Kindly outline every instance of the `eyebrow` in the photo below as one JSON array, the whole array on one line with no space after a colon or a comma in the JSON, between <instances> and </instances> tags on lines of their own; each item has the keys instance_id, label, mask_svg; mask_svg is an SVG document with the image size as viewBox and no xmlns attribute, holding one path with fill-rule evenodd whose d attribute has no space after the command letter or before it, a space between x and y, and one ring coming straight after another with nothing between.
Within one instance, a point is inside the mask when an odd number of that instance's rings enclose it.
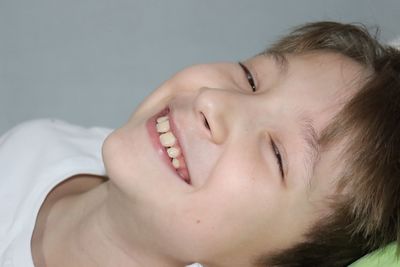
<instances>
[{"instance_id":1,"label":"eyebrow","mask_svg":"<svg viewBox=\"0 0 400 267\"><path fill-rule=\"evenodd\" d=\"M266 56L272 58L275 65L279 70L280 74L282 75L286 74L289 68L289 63L285 55L281 53L275 52L267 52L263 54Z\"/></svg>"},{"instance_id":2,"label":"eyebrow","mask_svg":"<svg viewBox=\"0 0 400 267\"><path fill-rule=\"evenodd\" d=\"M320 156L320 147L317 133L314 127L311 119L305 117L300 119L301 138L303 142L304 148L304 158L303 163L305 174L305 181L307 181L308 187L310 189L312 185L312 178L317 160Z\"/></svg>"}]
</instances>

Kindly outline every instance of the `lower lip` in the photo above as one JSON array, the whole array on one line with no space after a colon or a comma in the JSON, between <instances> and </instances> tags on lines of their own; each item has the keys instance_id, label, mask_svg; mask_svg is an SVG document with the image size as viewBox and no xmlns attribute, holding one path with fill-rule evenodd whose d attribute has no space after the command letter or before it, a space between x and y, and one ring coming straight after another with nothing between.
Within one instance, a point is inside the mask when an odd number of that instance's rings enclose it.
<instances>
[{"instance_id":1,"label":"lower lip","mask_svg":"<svg viewBox=\"0 0 400 267\"><path fill-rule=\"evenodd\" d=\"M178 174L176 169L174 168L172 164L171 159L168 155L165 147L161 145L159 138L159 134L156 129L156 122L157 118L164 116L166 116L169 112L169 108L165 108L165 109L149 119L146 124L146 127L150 137L152 143L157 153L161 158L161 159L179 178L187 184L187 182Z\"/></svg>"}]
</instances>

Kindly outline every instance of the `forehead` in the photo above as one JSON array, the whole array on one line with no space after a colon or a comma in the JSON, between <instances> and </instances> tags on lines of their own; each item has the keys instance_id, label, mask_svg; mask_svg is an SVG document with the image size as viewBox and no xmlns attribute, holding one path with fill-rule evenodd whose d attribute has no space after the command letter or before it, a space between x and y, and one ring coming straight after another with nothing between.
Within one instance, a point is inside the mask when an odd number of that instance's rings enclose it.
<instances>
[{"instance_id":1,"label":"forehead","mask_svg":"<svg viewBox=\"0 0 400 267\"><path fill-rule=\"evenodd\" d=\"M255 69L261 87L267 87L272 88L279 83L284 84L293 89L293 93L310 93L311 90L316 93L335 94L348 92L348 96L354 94L354 88L360 88L357 85L363 73L363 67L353 60L340 54L331 52L310 52L302 54L289 54L280 56L276 56L269 54L262 54L248 60L247 63Z\"/></svg>"},{"instance_id":2,"label":"forehead","mask_svg":"<svg viewBox=\"0 0 400 267\"><path fill-rule=\"evenodd\" d=\"M303 116L304 121L316 123L315 128L322 129L325 125L353 96L359 89L366 73L363 67L353 60L339 54L330 52L315 52L299 55L286 55L282 61L273 56L269 55L259 55L245 62L254 70L260 93L276 98L274 102L282 108L279 110L286 114L292 113L291 115L297 114L296 119Z\"/></svg>"}]
</instances>

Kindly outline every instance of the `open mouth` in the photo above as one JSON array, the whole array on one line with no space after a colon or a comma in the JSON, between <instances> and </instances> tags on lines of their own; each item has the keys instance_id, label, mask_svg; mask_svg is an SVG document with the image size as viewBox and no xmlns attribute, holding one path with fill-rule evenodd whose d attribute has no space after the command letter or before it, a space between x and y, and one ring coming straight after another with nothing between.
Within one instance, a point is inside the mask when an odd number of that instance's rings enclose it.
<instances>
[{"instance_id":1,"label":"open mouth","mask_svg":"<svg viewBox=\"0 0 400 267\"><path fill-rule=\"evenodd\" d=\"M166 108L149 120L148 124L148 128L158 151L160 153L164 160L170 167L182 180L188 184L191 184L191 181L182 149L179 143L175 129L176 129L173 121L171 117L169 108Z\"/></svg>"}]
</instances>

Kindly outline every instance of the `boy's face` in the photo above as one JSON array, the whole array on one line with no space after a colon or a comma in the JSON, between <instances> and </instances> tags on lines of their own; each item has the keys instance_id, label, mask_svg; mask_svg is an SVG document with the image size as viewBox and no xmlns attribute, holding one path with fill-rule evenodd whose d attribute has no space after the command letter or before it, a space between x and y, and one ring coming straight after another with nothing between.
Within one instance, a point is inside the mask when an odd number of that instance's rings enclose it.
<instances>
[{"instance_id":1,"label":"boy's face","mask_svg":"<svg viewBox=\"0 0 400 267\"><path fill-rule=\"evenodd\" d=\"M121 209L121 213L114 207L113 212L130 218L127 227L141 226L142 239L156 240L155 249L184 261L215 262L244 266L256 256L276 249L285 248L300 241L303 235L314 222L327 212L327 197L335 192L335 176L340 170L333 164L340 150L340 144L328 151L319 150L315 140L333 116L343 107L344 101L353 95L357 87L357 78L363 70L359 65L339 55L327 53L317 53L288 57L288 64L285 69L272 57L263 55L252 58L244 62L254 77L257 92L253 92L244 71L237 63L223 63L194 66L179 72L148 97L133 115L127 124L113 133L104 144L104 159L110 179L122 193L116 201ZM153 117L169 107L168 118L175 127L171 130L179 143L190 178L190 184L186 183L169 163L168 157L159 143ZM281 173L278 152L281 158L283 177Z\"/></svg>"}]
</instances>

